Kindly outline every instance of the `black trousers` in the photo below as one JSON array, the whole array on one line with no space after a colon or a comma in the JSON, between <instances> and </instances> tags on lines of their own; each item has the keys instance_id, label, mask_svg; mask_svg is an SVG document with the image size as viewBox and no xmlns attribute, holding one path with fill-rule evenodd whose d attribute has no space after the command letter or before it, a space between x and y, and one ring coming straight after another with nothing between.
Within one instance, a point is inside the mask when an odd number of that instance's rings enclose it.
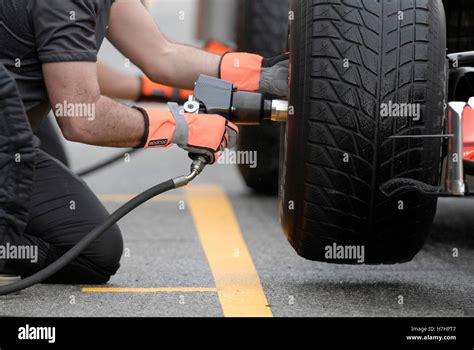
<instances>
[{"instance_id":1,"label":"black trousers","mask_svg":"<svg viewBox=\"0 0 474 350\"><path fill-rule=\"evenodd\" d=\"M39 127L35 131L35 135L40 139L41 143L40 148L47 153L63 163L64 165L69 166L69 161L64 147L61 141L61 137L56 131L53 124L53 120L47 116L42 122Z\"/></svg>"},{"instance_id":2,"label":"black trousers","mask_svg":"<svg viewBox=\"0 0 474 350\"><path fill-rule=\"evenodd\" d=\"M7 260L6 270L26 277L35 273L60 257L94 228L105 220L108 215L107 211L84 181L75 175L59 161L43 151L37 150L35 177L34 181L30 215L25 233L21 236L8 236L10 243L20 246L38 246L38 260L35 264L28 260ZM118 227L114 226L92 244L74 261L47 281L48 283L71 284L99 284L106 283L119 268L123 247L122 235Z\"/></svg>"}]
</instances>

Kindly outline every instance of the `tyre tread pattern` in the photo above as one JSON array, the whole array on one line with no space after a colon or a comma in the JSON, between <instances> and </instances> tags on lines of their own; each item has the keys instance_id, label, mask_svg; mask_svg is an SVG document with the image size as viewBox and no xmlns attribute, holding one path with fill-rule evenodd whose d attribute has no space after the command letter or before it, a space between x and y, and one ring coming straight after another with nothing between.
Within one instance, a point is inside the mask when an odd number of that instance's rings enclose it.
<instances>
[{"instance_id":1,"label":"tyre tread pattern","mask_svg":"<svg viewBox=\"0 0 474 350\"><path fill-rule=\"evenodd\" d=\"M434 23L442 10L438 1L418 0L393 0L389 1L359 0L305 1L309 34L302 38L310 49L306 74L311 76L305 94L304 160L302 172L304 205L297 215L301 219L296 227L298 237L294 242L300 254L321 261L322 248L328 244L364 244L369 252L369 263L409 261L422 247L436 210L436 200L425 200L409 195L394 200L385 198L377 189L383 183L396 177L407 177L438 185L439 177L441 140L423 139L391 139L392 135L422 135L442 132L442 101L437 101L443 88L443 80L439 73L444 65L442 58L436 59L442 49L440 39L442 34L437 32L441 23ZM391 101L421 105L421 122L409 118L381 118L380 106ZM404 201L404 210L398 210L399 199Z\"/></svg>"}]
</instances>

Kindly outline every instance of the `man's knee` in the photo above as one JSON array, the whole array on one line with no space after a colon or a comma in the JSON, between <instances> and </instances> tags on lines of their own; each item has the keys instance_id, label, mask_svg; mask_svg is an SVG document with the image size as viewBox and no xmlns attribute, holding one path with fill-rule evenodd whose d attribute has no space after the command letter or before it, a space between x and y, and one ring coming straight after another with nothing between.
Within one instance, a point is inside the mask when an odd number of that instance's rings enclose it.
<instances>
[{"instance_id":1,"label":"man's knee","mask_svg":"<svg viewBox=\"0 0 474 350\"><path fill-rule=\"evenodd\" d=\"M106 283L117 272L120 267L120 262L123 251L123 240L121 232L118 225L114 225L108 230L104 234L104 239L101 243L96 252L96 259L94 259L94 264L98 265L104 277L104 281L101 283Z\"/></svg>"},{"instance_id":2,"label":"man's knee","mask_svg":"<svg viewBox=\"0 0 474 350\"><path fill-rule=\"evenodd\" d=\"M106 284L110 279L118 270L120 266L120 261L123 250L123 242L121 232L117 225L114 225L103 234L99 239L95 241L72 262L63 269L46 281L46 283L69 284ZM50 255L51 262L57 259L67 251L58 251L56 247L50 250Z\"/></svg>"}]
</instances>

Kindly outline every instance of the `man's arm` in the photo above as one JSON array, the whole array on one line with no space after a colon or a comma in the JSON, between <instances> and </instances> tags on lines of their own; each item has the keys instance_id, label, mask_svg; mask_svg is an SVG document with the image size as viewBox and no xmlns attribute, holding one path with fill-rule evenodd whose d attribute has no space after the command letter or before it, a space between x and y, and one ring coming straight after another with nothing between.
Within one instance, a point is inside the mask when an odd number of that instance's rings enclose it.
<instances>
[{"instance_id":1,"label":"man's arm","mask_svg":"<svg viewBox=\"0 0 474 350\"><path fill-rule=\"evenodd\" d=\"M101 0L86 0L78 2L73 0L30 1L31 7L30 12L38 43L38 56L42 62L43 74L51 106L65 137L70 140L88 144L115 147L132 147L159 148L176 144L190 152L206 155L212 162L216 158L215 154L232 142L237 131L226 119L216 115L189 115L180 113L178 106L173 105L171 110L149 108L145 109L136 109L127 107L102 96L99 85L96 60L97 51L94 27L96 19L93 15ZM77 11L77 21L71 21L67 15L72 7ZM132 41L137 38L127 37Z\"/></svg>"},{"instance_id":2,"label":"man's arm","mask_svg":"<svg viewBox=\"0 0 474 350\"><path fill-rule=\"evenodd\" d=\"M116 147L137 147L142 143L145 131L143 115L139 111L123 105L101 95L97 77L97 71L96 64L91 62L68 62L64 63L49 63L43 65L43 73L51 105L64 136L71 141L101 146ZM63 116L59 116L59 110L67 111L69 107L73 112L82 111L93 112L92 116L86 113Z\"/></svg>"},{"instance_id":3,"label":"man's arm","mask_svg":"<svg viewBox=\"0 0 474 350\"><path fill-rule=\"evenodd\" d=\"M165 147L175 144L187 151L192 153L206 156L211 164L215 162L221 152L227 147L233 147L237 138L238 128L221 116L208 114L204 115L182 113L177 104L170 105L171 110L151 108L143 109L134 109L120 104L101 95L97 77L97 71L96 64L91 62L70 62L68 63L53 63L43 64L43 73L52 107L64 136L71 141L101 146L118 147L142 147L146 148Z\"/></svg>"},{"instance_id":4,"label":"man's arm","mask_svg":"<svg viewBox=\"0 0 474 350\"><path fill-rule=\"evenodd\" d=\"M160 31L149 13L139 0L118 0L113 4L109 26L108 38L114 46L139 67L155 82L187 89L192 89L200 74L218 77L221 57L199 49L169 42Z\"/></svg>"},{"instance_id":5,"label":"man's arm","mask_svg":"<svg viewBox=\"0 0 474 350\"><path fill-rule=\"evenodd\" d=\"M164 103L171 102L175 102L182 103L187 100L189 96L193 94L193 91L171 87L151 81L148 77L128 74L122 72L114 69L106 64L99 61L97 64L98 76L98 81L102 95L115 99L142 102Z\"/></svg>"},{"instance_id":6,"label":"man's arm","mask_svg":"<svg viewBox=\"0 0 474 350\"><path fill-rule=\"evenodd\" d=\"M139 76L123 73L99 61L97 64L98 77L101 93L102 95L117 99L133 101L137 101L140 97L142 86L142 80Z\"/></svg>"}]
</instances>

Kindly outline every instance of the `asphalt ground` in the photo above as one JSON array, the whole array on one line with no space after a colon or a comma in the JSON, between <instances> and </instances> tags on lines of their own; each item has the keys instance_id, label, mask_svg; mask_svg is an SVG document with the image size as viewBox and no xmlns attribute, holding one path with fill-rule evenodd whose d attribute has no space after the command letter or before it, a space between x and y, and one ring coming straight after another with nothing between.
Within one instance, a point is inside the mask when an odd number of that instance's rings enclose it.
<instances>
[{"instance_id":1,"label":"asphalt ground","mask_svg":"<svg viewBox=\"0 0 474 350\"><path fill-rule=\"evenodd\" d=\"M207 316L474 316L473 286L474 282L473 200L441 200L430 240L423 251L411 263L389 266L343 266L307 261L297 256L284 237L278 223L276 198L256 196L245 187L235 167L231 165L216 165L207 169L202 177L189 188L172 192L138 209L119 223L126 243L121 268L107 286L77 286L39 285L15 295L0 298L0 314L4 316ZM133 195L171 177L187 172L189 161L185 153L174 147L168 150L148 150L132 155L129 162L120 162L86 179L111 212ZM118 151L73 144L67 146L75 168L79 169ZM458 249L458 257L453 257L453 249Z\"/></svg>"},{"instance_id":2,"label":"asphalt ground","mask_svg":"<svg viewBox=\"0 0 474 350\"><path fill-rule=\"evenodd\" d=\"M0 316L122 316L126 317L143 316L274 316L278 317L295 316L474 316L473 286L474 282L474 201L466 199L441 199L430 241L411 263L389 266L343 266L307 261L297 256L286 240L279 226L276 197L259 197L247 189L234 165L217 165L209 168L191 187L165 195L141 207L119 223L126 243L121 268L107 286L75 286L39 285L15 295L0 298ZM111 212L132 196L162 181L187 172L189 161L185 153L174 148L165 150L148 150L132 155L129 162L122 161L85 179ZM118 151L74 144L67 144L74 169L81 169ZM173 28L172 34L184 40L188 37L193 24L184 21L179 27L172 19L178 9L190 4L179 0L174 8L169 3L160 14L162 27ZM106 45L101 56L117 67L122 67L123 59ZM453 250L459 253L453 257Z\"/></svg>"}]
</instances>

